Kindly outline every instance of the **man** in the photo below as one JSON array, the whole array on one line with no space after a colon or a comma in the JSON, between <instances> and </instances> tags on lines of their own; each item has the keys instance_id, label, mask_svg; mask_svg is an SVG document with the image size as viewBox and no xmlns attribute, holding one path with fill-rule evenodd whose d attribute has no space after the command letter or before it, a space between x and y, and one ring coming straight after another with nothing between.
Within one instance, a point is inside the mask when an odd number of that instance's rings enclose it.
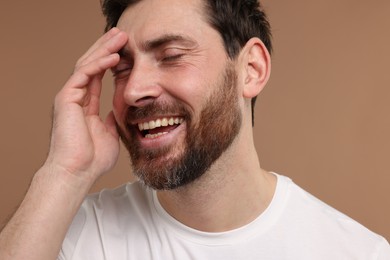
<instances>
[{"instance_id":1,"label":"man","mask_svg":"<svg viewBox=\"0 0 390 260\"><path fill-rule=\"evenodd\" d=\"M270 74L270 54L271 46L268 22L256 1L219 0L142 0L136 1L106 0L103 5L108 31L79 59L73 74L55 99L53 128L49 155L45 163L35 176L23 202L0 236L0 259L128 259L390 259L390 248L386 240L314 198L294 184L288 178L261 170L253 141L252 124L254 100L266 84ZM112 169L119 153L119 136L125 144L131 156L133 171L141 180L133 184L126 184L114 190L106 190L85 199L89 189L98 177ZM104 122L98 116L102 74L111 68L116 80L112 111Z\"/></svg>"}]
</instances>

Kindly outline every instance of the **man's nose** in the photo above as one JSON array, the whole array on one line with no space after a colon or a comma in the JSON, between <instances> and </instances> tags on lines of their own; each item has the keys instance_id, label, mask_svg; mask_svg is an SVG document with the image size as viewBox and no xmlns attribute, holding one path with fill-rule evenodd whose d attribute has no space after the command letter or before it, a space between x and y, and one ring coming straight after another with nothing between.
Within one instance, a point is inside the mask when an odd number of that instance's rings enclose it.
<instances>
[{"instance_id":1,"label":"man's nose","mask_svg":"<svg viewBox=\"0 0 390 260\"><path fill-rule=\"evenodd\" d=\"M142 64L134 64L123 94L125 102L130 106L138 107L142 107L148 105L161 95L163 91L162 87L159 84L159 80L157 68L152 65Z\"/></svg>"}]
</instances>

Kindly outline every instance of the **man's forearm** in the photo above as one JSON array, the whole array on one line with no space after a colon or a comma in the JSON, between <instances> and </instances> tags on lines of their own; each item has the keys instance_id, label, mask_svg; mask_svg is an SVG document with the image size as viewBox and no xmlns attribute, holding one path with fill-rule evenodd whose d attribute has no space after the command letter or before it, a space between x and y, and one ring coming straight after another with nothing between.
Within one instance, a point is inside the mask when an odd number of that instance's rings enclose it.
<instances>
[{"instance_id":1,"label":"man's forearm","mask_svg":"<svg viewBox=\"0 0 390 260\"><path fill-rule=\"evenodd\" d=\"M37 259L41 260L50 259L56 259L60 250L63 239L72 220L92 184L80 178L76 175L70 174L59 169L50 169L47 167L42 167L35 175L28 191L24 199L19 208L0 234L0 259L5 260L12 259Z\"/></svg>"}]
</instances>

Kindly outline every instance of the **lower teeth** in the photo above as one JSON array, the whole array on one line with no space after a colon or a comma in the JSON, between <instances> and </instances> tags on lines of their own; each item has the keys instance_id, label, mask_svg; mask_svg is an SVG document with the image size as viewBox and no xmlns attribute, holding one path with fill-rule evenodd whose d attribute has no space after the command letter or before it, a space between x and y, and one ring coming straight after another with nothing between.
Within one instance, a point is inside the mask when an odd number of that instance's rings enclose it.
<instances>
[{"instance_id":1,"label":"lower teeth","mask_svg":"<svg viewBox=\"0 0 390 260\"><path fill-rule=\"evenodd\" d=\"M145 138L147 138L151 139L156 138L163 135L168 134L168 132L160 132L162 133L152 134L147 134L146 133Z\"/></svg>"}]
</instances>

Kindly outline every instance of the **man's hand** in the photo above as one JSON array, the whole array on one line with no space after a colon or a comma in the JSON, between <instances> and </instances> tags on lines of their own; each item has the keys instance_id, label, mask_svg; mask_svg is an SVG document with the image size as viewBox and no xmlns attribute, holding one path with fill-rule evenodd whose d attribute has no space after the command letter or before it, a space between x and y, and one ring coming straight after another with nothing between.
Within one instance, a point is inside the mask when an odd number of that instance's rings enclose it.
<instances>
[{"instance_id":1,"label":"man's hand","mask_svg":"<svg viewBox=\"0 0 390 260\"><path fill-rule=\"evenodd\" d=\"M0 259L40 259L56 259L69 226L91 186L98 177L112 168L117 160L119 149L119 140L115 125L115 121L112 111L104 123L99 116L99 107L102 78L106 70L116 65L120 61L117 52L127 43L127 35L114 28L101 37L79 60L72 75L55 99L53 125L49 155L45 163L35 175L28 191L21 205L12 218L2 231L0 235Z\"/></svg>"},{"instance_id":2,"label":"man's hand","mask_svg":"<svg viewBox=\"0 0 390 260\"><path fill-rule=\"evenodd\" d=\"M53 126L50 150L48 158L46 162L52 168L61 168L71 174L77 174L81 177L86 178L93 182L102 174L110 170L114 165L117 160L119 152L119 146L118 135L116 131L115 122L112 112L108 115L104 123L99 116L99 110L100 96L102 85L102 79L106 70L116 65L119 61L119 56L117 53L124 45L127 41L127 35L115 28L107 33L94 44L79 60L72 75L63 88L57 95L55 100Z\"/></svg>"}]
</instances>

